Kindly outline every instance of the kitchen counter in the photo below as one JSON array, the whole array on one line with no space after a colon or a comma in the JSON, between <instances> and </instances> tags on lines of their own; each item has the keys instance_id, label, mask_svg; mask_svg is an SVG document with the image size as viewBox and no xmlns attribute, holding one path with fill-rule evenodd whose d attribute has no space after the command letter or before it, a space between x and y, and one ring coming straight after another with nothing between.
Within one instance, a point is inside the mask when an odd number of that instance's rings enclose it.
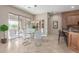
<instances>
[{"instance_id":1,"label":"kitchen counter","mask_svg":"<svg viewBox=\"0 0 79 59\"><path fill-rule=\"evenodd\" d=\"M68 47L76 52L79 52L79 32L68 32Z\"/></svg>"}]
</instances>

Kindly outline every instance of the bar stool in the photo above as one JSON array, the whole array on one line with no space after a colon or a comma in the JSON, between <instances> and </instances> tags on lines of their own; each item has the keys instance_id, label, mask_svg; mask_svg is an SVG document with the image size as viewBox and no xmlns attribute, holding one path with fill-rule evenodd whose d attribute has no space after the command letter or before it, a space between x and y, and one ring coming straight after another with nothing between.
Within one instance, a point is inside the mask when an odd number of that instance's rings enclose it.
<instances>
[{"instance_id":1,"label":"bar stool","mask_svg":"<svg viewBox=\"0 0 79 59\"><path fill-rule=\"evenodd\" d=\"M67 36L64 34L66 33L61 30L59 30L58 40L58 44L60 44L60 37L64 37L64 39L66 43L67 46Z\"/></svg>"}]
</instances>

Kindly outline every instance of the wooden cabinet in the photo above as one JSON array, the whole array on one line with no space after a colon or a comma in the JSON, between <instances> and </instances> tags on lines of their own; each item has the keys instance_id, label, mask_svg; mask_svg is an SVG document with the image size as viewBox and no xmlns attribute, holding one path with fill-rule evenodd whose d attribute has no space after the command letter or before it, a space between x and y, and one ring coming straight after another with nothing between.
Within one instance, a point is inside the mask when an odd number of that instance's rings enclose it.
<instances>
[{"instance_id":1,"label":"wooden cabinet","mask_svg":"<svg viewBox=\"0 0 79 59\"><path fill-rule=\"evenodd\" d=\"M74 16L68 16L67 19L67 25L77 25L76 18L78 17Z\"/></svg>"},{"instance_id":2,"label":"wooden cabinet","mask_svg":"<svg viewBox=\"0 0 79 59\"><path fill-rule=\"evenodd\" d=\"M77 52L79 52L79 33L71 32L69 32L68 41L68 47Z\"/></svg>"},{"instance_id":3,"label":"wooden cabinet","mask_svg":"<svg viewBox=\"0 0 79 59\"><path fill-rule=\"evenodd\" d=\"M66 27L69 25L78 25L79 19L79 10L77 11L71 11L62 13L63 18L62 21L63 25L61 26Z\"/></svg>"}]
</instances>

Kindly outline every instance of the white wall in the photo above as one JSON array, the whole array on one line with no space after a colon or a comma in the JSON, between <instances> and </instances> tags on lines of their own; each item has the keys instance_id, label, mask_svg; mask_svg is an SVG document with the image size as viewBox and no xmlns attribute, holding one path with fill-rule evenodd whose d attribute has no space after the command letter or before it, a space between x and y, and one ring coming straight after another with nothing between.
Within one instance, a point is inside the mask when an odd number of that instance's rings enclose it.
<instances>
[{"instance_id":1,"label":"white wall","mask_svg":"<svg viewBox=\"0 0 79 59\"><path fill-rule=\"evenodd\" d=\"M58 34L58 30L61 29L62 29L62 18L61 14L56 14L52 16L51 17L51 21L50 22L51 26L51 30L49 29L52 34ZM54 29L53 26L53 21L58 21L58 29Z\"/></svg>"},{"instance_id":2,"label":"white wall","mask_svg":"<svg viewBox=\"0 0 79 59\"><path fill-rule=\"evenodd\" d=\"M7 15L8 12L6 8L7 7L1 6L0 7L0 25L3 24L8 24L8 19L7 21L8 17L8 13ZM0 39L3 38L3 32L0 32Z\"/></svg>"}]
</instances>

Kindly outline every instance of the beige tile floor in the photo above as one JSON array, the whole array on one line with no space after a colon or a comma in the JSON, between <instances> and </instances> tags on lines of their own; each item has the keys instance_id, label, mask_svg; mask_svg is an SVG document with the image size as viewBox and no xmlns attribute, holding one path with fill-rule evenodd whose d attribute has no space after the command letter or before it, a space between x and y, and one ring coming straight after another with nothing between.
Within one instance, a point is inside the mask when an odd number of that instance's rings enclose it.
<instances>
[{"instance_id":1,"label":"beige tile floor","mask_svg":"<svg viewBox=\"0 0 79 59\"><path fill-rule=\"evenodd\" d=\"M60 38L62 39L60 44L58 44L57 38L58 40L58 35L49 35L48 37L42 40L41 45L38 45L34 42L36 42L36 40L32 40L28 42L27 43L29 44L25 45L23 43L24 40L22 38L18 38L8 42L9 43L4 44L0 43L0 52L3 53L75 53L73 51L68 48L67 47L63 39L64 38ZM38 41L38 43L39 43L39 42Z\"/></svg>"}]
</instances>

